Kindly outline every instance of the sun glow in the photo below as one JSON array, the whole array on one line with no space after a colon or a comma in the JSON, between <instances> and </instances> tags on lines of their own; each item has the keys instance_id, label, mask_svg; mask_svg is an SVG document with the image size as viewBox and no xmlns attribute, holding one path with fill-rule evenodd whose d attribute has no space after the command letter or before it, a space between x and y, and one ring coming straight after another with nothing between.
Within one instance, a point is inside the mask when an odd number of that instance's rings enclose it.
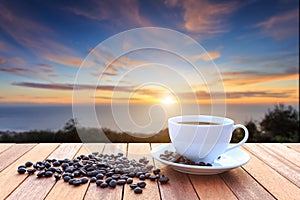
<instances>
[{"instance_id":1,"label":"sun glow","mask_svg":"<svg viewBox=\"0 0 300 200\"><path fill-rule=\"evenodd\" d=\"M168 105L176 103L176 100L173 98L169 96L167 97L166 97L160 101L164 104L167 104Z\"/></svg>"}]
</instances>

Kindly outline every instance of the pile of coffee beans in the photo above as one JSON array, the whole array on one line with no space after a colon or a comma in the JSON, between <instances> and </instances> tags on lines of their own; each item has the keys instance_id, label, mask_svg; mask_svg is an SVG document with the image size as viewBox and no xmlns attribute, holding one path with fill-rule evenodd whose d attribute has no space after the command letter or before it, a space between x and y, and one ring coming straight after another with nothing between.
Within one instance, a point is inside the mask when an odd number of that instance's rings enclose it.
<instances>
[{"instance_id":1,"label":"pile of coffee beans","mask_svg":"<svg viewBox=\"0 0 300 200\"><path fill-rule=\"evenodd\" d=\"M94 183L101 188L105 188L107 187L114 188L120 185L130 184L130 188L137 194L140 194L147 185L145 181L147 179L154 181L158 181L162 184L168 184L169 178L160 173L160 169L153 169L153 165L148 165L149 161L145 156L136 161L135 159L130 160L121 153L113 154L104 154L96 152L88 155L81 155L73 159L68 159L68 158L60 160L54 159L47 159L44 161L38 161L34 163L29 161L22 165L18 166L17 172L20 174L27 174L29 175L36 174L37 178L48 177L53 177L57 181L62 180L70 185L77 186L88 183ZM133 183L135 177L139 179L138 183Z\"/></svg>"},{"instance_id":2,"label":"pile of coffee beans","mask_svg":"<svg viewBox=\"0 0 300 200\"><path fill-rule=\"evenodd\" d=\"M167 161L172 162L178 163L181 164L191 165L206 166L212 166L212 164L208 163L201 162L197 163L175 152L166 150L163 154L160 154L160 158Z\"/></svg>"}]
</instances>

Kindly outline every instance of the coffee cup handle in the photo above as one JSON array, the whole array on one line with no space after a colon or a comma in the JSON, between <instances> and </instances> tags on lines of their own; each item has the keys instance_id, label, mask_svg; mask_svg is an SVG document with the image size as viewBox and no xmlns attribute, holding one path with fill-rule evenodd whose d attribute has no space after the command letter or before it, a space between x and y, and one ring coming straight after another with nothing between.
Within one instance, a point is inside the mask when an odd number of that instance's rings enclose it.
<instances>
[{"instance_id":1,"label":"coffee cup handle","mask_svg":"<svg viewBox=\"0 0 300 200\"><path fill-rule=\"evenodd\" d=\"M238 124L236 125L234 125L234 130L238 128L242 128L244 131L244 138L238 143L232 146L227 147L224 153L229 151L242 145L247 141L249 134L247 129L244 125Z\"/></svg>"}]
</instances>

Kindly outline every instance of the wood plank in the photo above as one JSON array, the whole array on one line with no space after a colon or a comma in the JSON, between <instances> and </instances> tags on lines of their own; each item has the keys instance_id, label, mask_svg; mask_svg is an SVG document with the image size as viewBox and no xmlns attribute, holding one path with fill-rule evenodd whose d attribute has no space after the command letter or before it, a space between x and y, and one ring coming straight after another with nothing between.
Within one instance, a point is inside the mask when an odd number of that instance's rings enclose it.
<instances>
[{"instance_id":1,"label":"wood plank","mask_svg":"<svg viewBox=\"0 0 300 200\"><path fill-rule=\"evenodd\" d=\"M49 193L46 198L47 200L66 199L79 200L83 199L84 196L89 185L89 184L80 185L79 187L72 186L65 182L62 179L56 183ZM82 154L87 155L92 152L90 150L92 144L88 144L90 145L82 145L82 146L79 151L74 157L76 157ZM105 144L93 144L93 148L91 149L98 149L96 150L102 152L104 145Z\"/></svg>"},{"instance_id":2,"label":"wood plank","mask_svg":"<svg viewBox=\"0 0 300 200\"><path fill-rule=\"evenodd\" d=\"M14 192L9 195L7 199L32 199L33 197L36 199L44 199L56 182L54 178L36 178L36 176L28 176L28 177ZM52 159L54 158L58 159L71 158L75 155L81 146L81 144L61 144L48 158Z\"/></svg>"},{"instance_id":3,"label":"wood plank","mask_svg":"<svg viewBox=\"0 0 300 200\"><path fill-rule=\"evenodd\" d=\"M239 199L247 200L248 198L249 200L256 199L262 199L266 200L271 199L276 199L267 191L246 172L241 168L237 168L221 174L220 175L237 197Z\"/></svg>"},{"instance_id":4,"label":"wood plank","mask_svg":"<svg viewBox=\"0 0 300 200\"><path fill-rule=\"evenodd\" d=\"M23 164L28 161L30 161L34 162L39 160L43 160L48 156L60 145L58 144L39 144L36 146L21 157L2 171L0 174L0 189L1 187L0 194L0 199L4 199L6 197L19 185L27 178L27 175L19 175L17 172L17 167L22 164Z\"/></svg>"},{"instance_id":5,"label":"wood plank","mask_svg":"<svg viewBox=\"0 0 300 200\"><path fill-rule=\"evenodd\" d=\"M6 150L10 147L14 145L13 143L0 143L0 153L1 153Z\"/></svg>"},{"instance_id":6,"label":"wood plank","mask_svg":"<svg viewBox=\"0 0 300 200\"><path fill-rule=\"evenodd\" d=\"M14 145L10 148L0 154L0 161L1 159L0 166L0 172L23 155L35 146L37 144L17 144L15 145Z\"/></svg>"},{"instance_id":7,"label":"wood plank","mask_svg":"<svg viewBox=\"0 0 300 200\"><path fill-rule=\"evenodd\" d=\"M223 180L219 175L209 175L205 176L197 175L189 175L191 181L200 199L220 199L221 196L223 200L224 199L228 200L232 199L237 199L233 192L228 187Z\"/></svg>"},{"instance_id":8,"label":"wood plank","mask_svg":"<svg viewBox=\"0 0 300 200\"><path fill-rule=\"evenodd\" d=\"M109 187L105 188L96 187L98 186L94 183L90 183L89 187L84 198L85 199L91 200L98 199L105 199L109 200L113 199L115 200L122 199L122 192L123 188L122 186L118 186L115 188L114 189ZM119 152L123 152L125 156L126 154L127 148L127 144L123 143L108 143L107 145L106 143L103 152L104 153L111 154L115 154Z\"/></svg>"},{"instance_id":9,"label":"wood plank","mask_svg":"<svg viewBox=\"0 0 300 200\"><path fill-rule=\"evenodd\" d=\"M172 199L176 199L180 200L185 199L199 199L196 192L193 187L192 183L191 183L187 174L178 172L167 166L163 164L158 161L154 160L155 167L160 168L161 170L161 174L163 174L168 177L169 177L170 180L168 184L159 184L160 191L161 195L161 199L165 199L167 200ZM152 148L156 146L162 144L156 143L152 143L151 146Z\"/></svg>"},{"instance_id":10,"label":"wood plank","mask_svg":"<svg viewBox=\"0 0 300 200\"><path fill-rule=\"evenodd\" d=\"M288 146L290 148L295 150L300 153L300 143L284 143L284 145Z\"/></svg>"},{"instance_id":11,"label":"wood plank","mask_svg":"<svg viewBox=\"0 0 300 200\"><path fill-rule=\"evenodd\" d=\"M137 199L135 200L142 199L160 199L158 184L156 181L145 180L146 184L147 184L145 188L143 190L142 194L136 195L127 183L125 186L124 189L124 199ZM153 159L150 153L151 148L149 143L130 143L128 146L128 156L127 154L128 159L135 159L137 162L141 157L146 157L149 161L148 165L154 165ZM136 183L141 180L137 179L139 178L134 178L134 183Z\"/></svg>"},{"instance_id":12,"label":"wood plank","mask_svg":"<svg viewBox=\"0 0 300 200\"><path fill-rule=\"evenodd\" d=\"M242 146L252 153L261 160L271 167L276 171L299 187L300 187L300 168L298 167L294 164L289 162L285 159L282 158L272 151L265 147L261 144L248 143Z\"/></svg>"},{"instance_id":13,"label":"wood plank","mask_svg":"<svg viewBox=\"0 0 300 200\"><path fill-rule=\"evenodd\" d=\"M298 187L292 183L282 176L277 172L255 156L250 152L249 153L249 154L251 158L250 162L243 166L243 168L263 186L267 190L274 196L278 199L290 199L288 200L296 199L294 200L299 199L300 195L300 191Z\"/></svg>"},{"instance_id":14,"label":"wood plank","mask_svg":"<svg viewBox=\"0 0 300 200\"><path fill-rule=\"evenodd\" d=\"M299 168L300 164L300 153L293 149L289 148L286 146L282 144L278 143L265 143L267 144L262 144L262 145L275 153L280 156L281 156L281 158L285 159L290 162L298 166Z\"/></svg>"}]
</instances>

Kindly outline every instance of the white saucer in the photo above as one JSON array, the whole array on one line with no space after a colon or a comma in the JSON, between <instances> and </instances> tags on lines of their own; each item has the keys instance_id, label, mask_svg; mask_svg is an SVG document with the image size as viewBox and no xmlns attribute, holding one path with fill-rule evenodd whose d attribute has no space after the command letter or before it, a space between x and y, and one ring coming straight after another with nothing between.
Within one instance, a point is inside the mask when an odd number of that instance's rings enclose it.
<instances>
[{"instance_id":1,"label":"white saucer","mask_svg":"<svg viewBox=\"0 0 300 200\"><path fill-rule=\"evenodd\" d=\"M236 148L230 151L223 154L222 154L220 158L215 160L212 164L212 166L204 166L188 165L176 163L164 160L160 158L160 155L164 153L165 150L171 151L175 152L175 147L171 144L163 144L152 149L151 153L154 158L159 161L167 165L170 165L174 170L185 173L192 174L203 175L207 175L218 174L241 166L245 164L250 160L250 156L244 151L238 148Z\"/></svg>"}]
</instances>

